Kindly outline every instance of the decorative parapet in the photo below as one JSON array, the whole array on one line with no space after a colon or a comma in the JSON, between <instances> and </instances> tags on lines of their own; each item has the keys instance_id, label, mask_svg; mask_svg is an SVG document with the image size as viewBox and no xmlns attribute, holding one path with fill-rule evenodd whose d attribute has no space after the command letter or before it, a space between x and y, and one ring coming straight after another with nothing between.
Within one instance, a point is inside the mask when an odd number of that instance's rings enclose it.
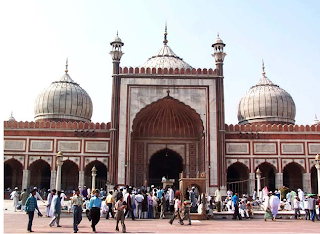
<instances>
[{"instance_id":1,"label":"decorative parapet","mask_svg":"<svg viewBox=\"0 0 320 234\"><path fill-rule=\"evenodd\" d=\"M306 125L302 125L282 124L265 124L255 125L251 124L241 125L235 124L237 125L227 125L226 123L225 128L226 133L231 132L279 132L302 132L300 133L307 132L320 132L320 125L310 125L312 126Z\"/></svg>"},{"instance_id":2,"label":"decorative parapet","mask_svg":"<svg viewBox=\"0 0 320 234\"><path fill-rule=\"evenodd\" d=\"M186 75L207 76L217 76L216 70L203 68L205 69L198 68L198 69L192 68L194 69L181 69L175 68L177 69L169 68L154 68L146 67L148 68L142 67L135 67L137 68L129 67L120 67L120 69L119 73L122 74L142 74L149 75L147 74L156 75Z\"/></svg>"},{"instance_id":3,"label":"decorative parapet","mask_svg":"<svg viewBox=\"0 0 320 234\"><path fill-rule=\"evenodd\" d=\"M25 121L27 122L19 121L21 122L13 121L4 121L4 130L9 129L50 129L71 130L102 130L108 130L112 127L110 122L106 124L104 123L96 123L90 122L92 123L78 122L52 122L48 121L44 122L31 122Z\"/></svg>"}]
</instances>

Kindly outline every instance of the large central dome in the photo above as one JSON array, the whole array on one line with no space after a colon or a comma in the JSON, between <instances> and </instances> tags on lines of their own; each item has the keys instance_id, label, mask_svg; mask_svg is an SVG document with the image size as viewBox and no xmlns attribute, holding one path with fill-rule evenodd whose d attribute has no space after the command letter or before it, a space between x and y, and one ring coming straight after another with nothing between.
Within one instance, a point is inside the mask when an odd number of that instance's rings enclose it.
<instances>
[{"instance_id":1,"label":"large central dome","mask_svg":"<svg viewBox=\"0 0 320 234\"><path fill-rule=\"evenodd\" d=\"M172 50L167 44L168 43L167 36L167 30L166 28L164 35L164 39L163 43L164 43L163 47L160 49L158 53L150 58L143 64L139 67L160 68L171 68L176 69L174 68L183 69L192 69L192 67L181 58L175 54Z\"/></svg>"}]
</instances>

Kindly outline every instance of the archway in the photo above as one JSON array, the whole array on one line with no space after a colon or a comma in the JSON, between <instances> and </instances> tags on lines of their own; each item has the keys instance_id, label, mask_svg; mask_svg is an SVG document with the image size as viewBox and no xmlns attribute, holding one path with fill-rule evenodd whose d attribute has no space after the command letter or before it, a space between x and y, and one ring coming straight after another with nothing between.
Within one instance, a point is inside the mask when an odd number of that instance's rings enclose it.
<instances>
[{"instance_id":1,"label":"archway","mask_svg":"<svg viewBox=\"0 0 320 234\"><path fill-rule=\"evenodd\" d=\"M263 178L261 181L261 188L263 188L265 186L267 186L269 191L275 191L276 187L275 186L275 168L270 164L266 162L265 162L261 164L256 168L257 171L257 168L260 168L261 172L261 178Z\"/></svg>"},{"instance_id":2,"label":"archway","mask_svg":"<svg viewBox=\"0 0 320 234\"><path fill-rule=\"evenodd\" d=\"M41 159L39 159L31 164L29 168L30 172L30 186L33 187L38 187L38 189L46 189L46 190L50 188L51 171L50 166L48 163Z\"/></svg>"},{"instance_id":3,"label":"archway","mask_svg":"<svg viewBox=\"0 0 320 234\"><path fill-rule=\"evenodd\" d=\"M168 149L163 149L154 154L150 159L149 166L149 176L148 183L149 185L162 186L161 179L165 175L166 179L174 179L175 183L174 184L177 189L179 185L179 175L183 170L183 160L181 156L179 154L172 150Z\"/></svg>"},{"instance_id":4,"label":"archway","mask_svg":"<svg viewBox=\"0 0 320 234\"><path fill-rule=\"evenodd\" d=\"M20 190L22 187L22 183L23 167L21 163L15 159L10 159L4 163L4 189L9 188L13 189L17 186Z\"/></svg>"},{"instance_id":5,"label":"archway","mask_svg":"<svg viewBox=\"0 0 320 234\"><path fill-rule=\"evenodd\" d=\"M284 170L283 171L283 182L284 186L288 187L289 189L296 190L300 188L302 189L303 188L302 177L302 170L301 166L296 163L292 162L285 166Z\"/></svg>"},{"instance_id":6,"label":"archway","mask_svg":"<svg viewBox=\"0 0 320 234\"><path fill-rule=\"evenodd\" d=\"M61 171L61 180L62 190L69 194L70 193L76 188L78 187L79 179L79 172L77 164L69 160L67 160L63 163Z\"/></svg>"},{"instance_id":7,"label":"archway","mask_svg":"<svg viewBox=\"0 0 320 234\"><path fill-rule=\"evenodd\" d=\"M248 191L249 185L248 187L249 179L249 170L244 164L237 162L228 167L227 174L227 189L229 189L235 193L236 191L240 194L246 194L250 191Z\"/></svg>"},{"instance_id":8,"label":"archway","mask_svg":"<svg viewBox=\"0 0 320 234\"><path fill-rule=\"evenodd\" d=\"M148 170L154 170L159 171L153 165L153 160L161 162L160 158L165 156L165 151L160 152L155 158L148 162L150 155L145 155L149 152L147 148L149 143L162 145L160 149L167 143L184 145L186 141L190 145L189 155L186 155L187 159L185 163L190 163L185 167L192 168L187 172L187 176L194 176L198 169L201 173L205 168L205 154L206 150L204 140L205 139L203 123L199 114L189 106L169 95L142 108L136 115L133 121L131 139L131 145L129 167L129 173L128 178L131 178L130 183L136 186L143 186L147 180L149 184L157 184L161 183L161 178L164 174L154 175L154 172ZM178 173L176 172L172 177L177 178ZM178 159L179 154L176 164L180 163ZM164 165L161 170L165 170Z\"/></svg>"},{"instance_id":9,"label":"archway","mask_svg":"<svg viewBox=\"0 0 320 234\"><path fill-rule=\"evenodd\" d=\"M93 166L95 166L97 170L96 183L95 187L99 189L102 188L105 190L106 189L107 177L107 169L106 165L101 162L97 160L95 160L87 165L85 169L85 186L86 184L87 188L91 188L92 186L92 175L91 177L92 171Z\"/></svg>"},{"instance_id":10,"label":"archway","mask_svg":"<svg viewBox=\"0 0 320 234\"><path fill-rule=\"evenodd\" d=\"M312 193L317 194L318 194L318 183L317 174L317 170L315 166L314 165L311 169L311 187Z\"/></svg>"}]
</instances>

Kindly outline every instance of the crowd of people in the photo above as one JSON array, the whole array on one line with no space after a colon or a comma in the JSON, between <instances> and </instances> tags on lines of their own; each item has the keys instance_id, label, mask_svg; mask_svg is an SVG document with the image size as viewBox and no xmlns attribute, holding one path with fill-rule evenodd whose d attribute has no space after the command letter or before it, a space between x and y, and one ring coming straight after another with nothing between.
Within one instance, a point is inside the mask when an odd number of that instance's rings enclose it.
<instances>
[{"instance_id":1,"label":"crowd of people","mask_svg":"<svg viewBox=\"0 0 320 234\"><path fill-rule=\"evenodd\" d=\"M60 227L60 216L63 209L73 213L73 229L74 233L78 233L78 226L82 219L82 213L84 209L87 217L91 223L92 231L96 233L96 227L101 218L109 219L111 217L116 219L116 226L115 230L119 232L119 224L121 222L122 232L126 232L125 219L130 217L132 220L139 219L171 218L169 222L171 225L177 217L180 225L184 225L184 221L185 217L191 226L190 213L195 213L206 214L208 219L213 216L213 211L226 211L233 212L233 219L250 219L254 217L254 210L265 210L264 221L270 219L274 221L277 219L279 210L295 210L294 219L301 219L300 210L305 210L305 220L319 220L316 210L316 205L320 205L320 199L313 194L306 194L299 188L297 192L288 190L283 198L278 190L273 192L268 191L267 187L257 193L255 190L251 198L247 195L243 195L239 197L238 193L228 190L226 198L222 202L222 195L218 188L212 196L202 193L201 195L196 187L190 187L182 194L172 186L164 188L152 186L146 190L144 187L138 188L126 186L119 189L116 187L108 192L101 188L101 190L95 189L92 191L85 186L83 188L79 187L73 191L69 199L63 191L49 190L47 194L46 216L51 218L48 225L51 227L55 226ZM20 194L17 187L9 194L13 202L15 213L19 207L22 211L26 211L29 217L28 227L27 231L32 232L32 224L35 213L42 218L42 215L37 205L37 199L45 203L35 186L29 195L25 188Z\"/></svg>"},{"instance_id":2,"label":"crowd of people","mask_svg":"<svg viewBox=\"0 0 320 234\"><path fill-rule=\"evenodd\" d=\"M294 210L294 219L301 219L303 218L300 212L301 210L305 211L304 219L315 221L315 219L320 220L319 216L317 215L316 208L318 204L320 215L320 197L314 194L306 194L299 188L296 193L294 190L284 192L284 197L281 197L281 193L280 190L270 191L269 192L267 187L259 191L259 195L255 190L250 200L248 195L243 195L240 199L238 193L233 194L233 192L229 190L227 192L227 196L224 202L222 202L223 209L228 211L233 212L233 219L238 219L249 218L247 219L253 218L254 212L254 206L258 210L265 210L264 219L266 222L269 218L274 221L278 218L278 212L284 210L282 211L287 211Z\"/></svg>"}]
</instances>

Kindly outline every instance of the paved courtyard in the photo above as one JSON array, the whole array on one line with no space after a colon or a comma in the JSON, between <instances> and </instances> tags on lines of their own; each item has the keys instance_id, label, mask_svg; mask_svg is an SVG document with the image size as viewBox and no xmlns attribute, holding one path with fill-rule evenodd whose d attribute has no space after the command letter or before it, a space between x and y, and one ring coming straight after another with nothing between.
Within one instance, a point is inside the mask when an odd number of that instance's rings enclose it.
<instances>
[{"instance_id":1,"label":"paved courtyard","mask_svg":"<svg viewBox=\"0 0 320 234\"><path fill-rule=\"evenodd\" d=\"M199 220L194 220L191 226L187 225L181 226L175 221L173 225L168 224L168 219L162 220L159 219L153 220L146 219L133 221L129 219L126 220L127 232L130 233L272 233L320 233L320 221L313 222L304 220L299 220L281 219L274 222L270 221L265 222L262 218L258 219L236 221L229 219ZM4 207L4 221L4 233L25 233L28 219L25 212L13 212L9 202L5 202ZM33 230L38 233L69 233L73 232L72 227L72 215L63 214L60 224L63 226L59 228L48 226L50 218L43 217L41 218L35 217L33 225ZM97 226L97 233L110 233L115 232L115 220L107 220L102 218ZM84 217L79 227L79 233L92 233L90 223L86 217ZM45 204L40 202L40 208L45 215Z\"/></svg>"}]
</instances>

